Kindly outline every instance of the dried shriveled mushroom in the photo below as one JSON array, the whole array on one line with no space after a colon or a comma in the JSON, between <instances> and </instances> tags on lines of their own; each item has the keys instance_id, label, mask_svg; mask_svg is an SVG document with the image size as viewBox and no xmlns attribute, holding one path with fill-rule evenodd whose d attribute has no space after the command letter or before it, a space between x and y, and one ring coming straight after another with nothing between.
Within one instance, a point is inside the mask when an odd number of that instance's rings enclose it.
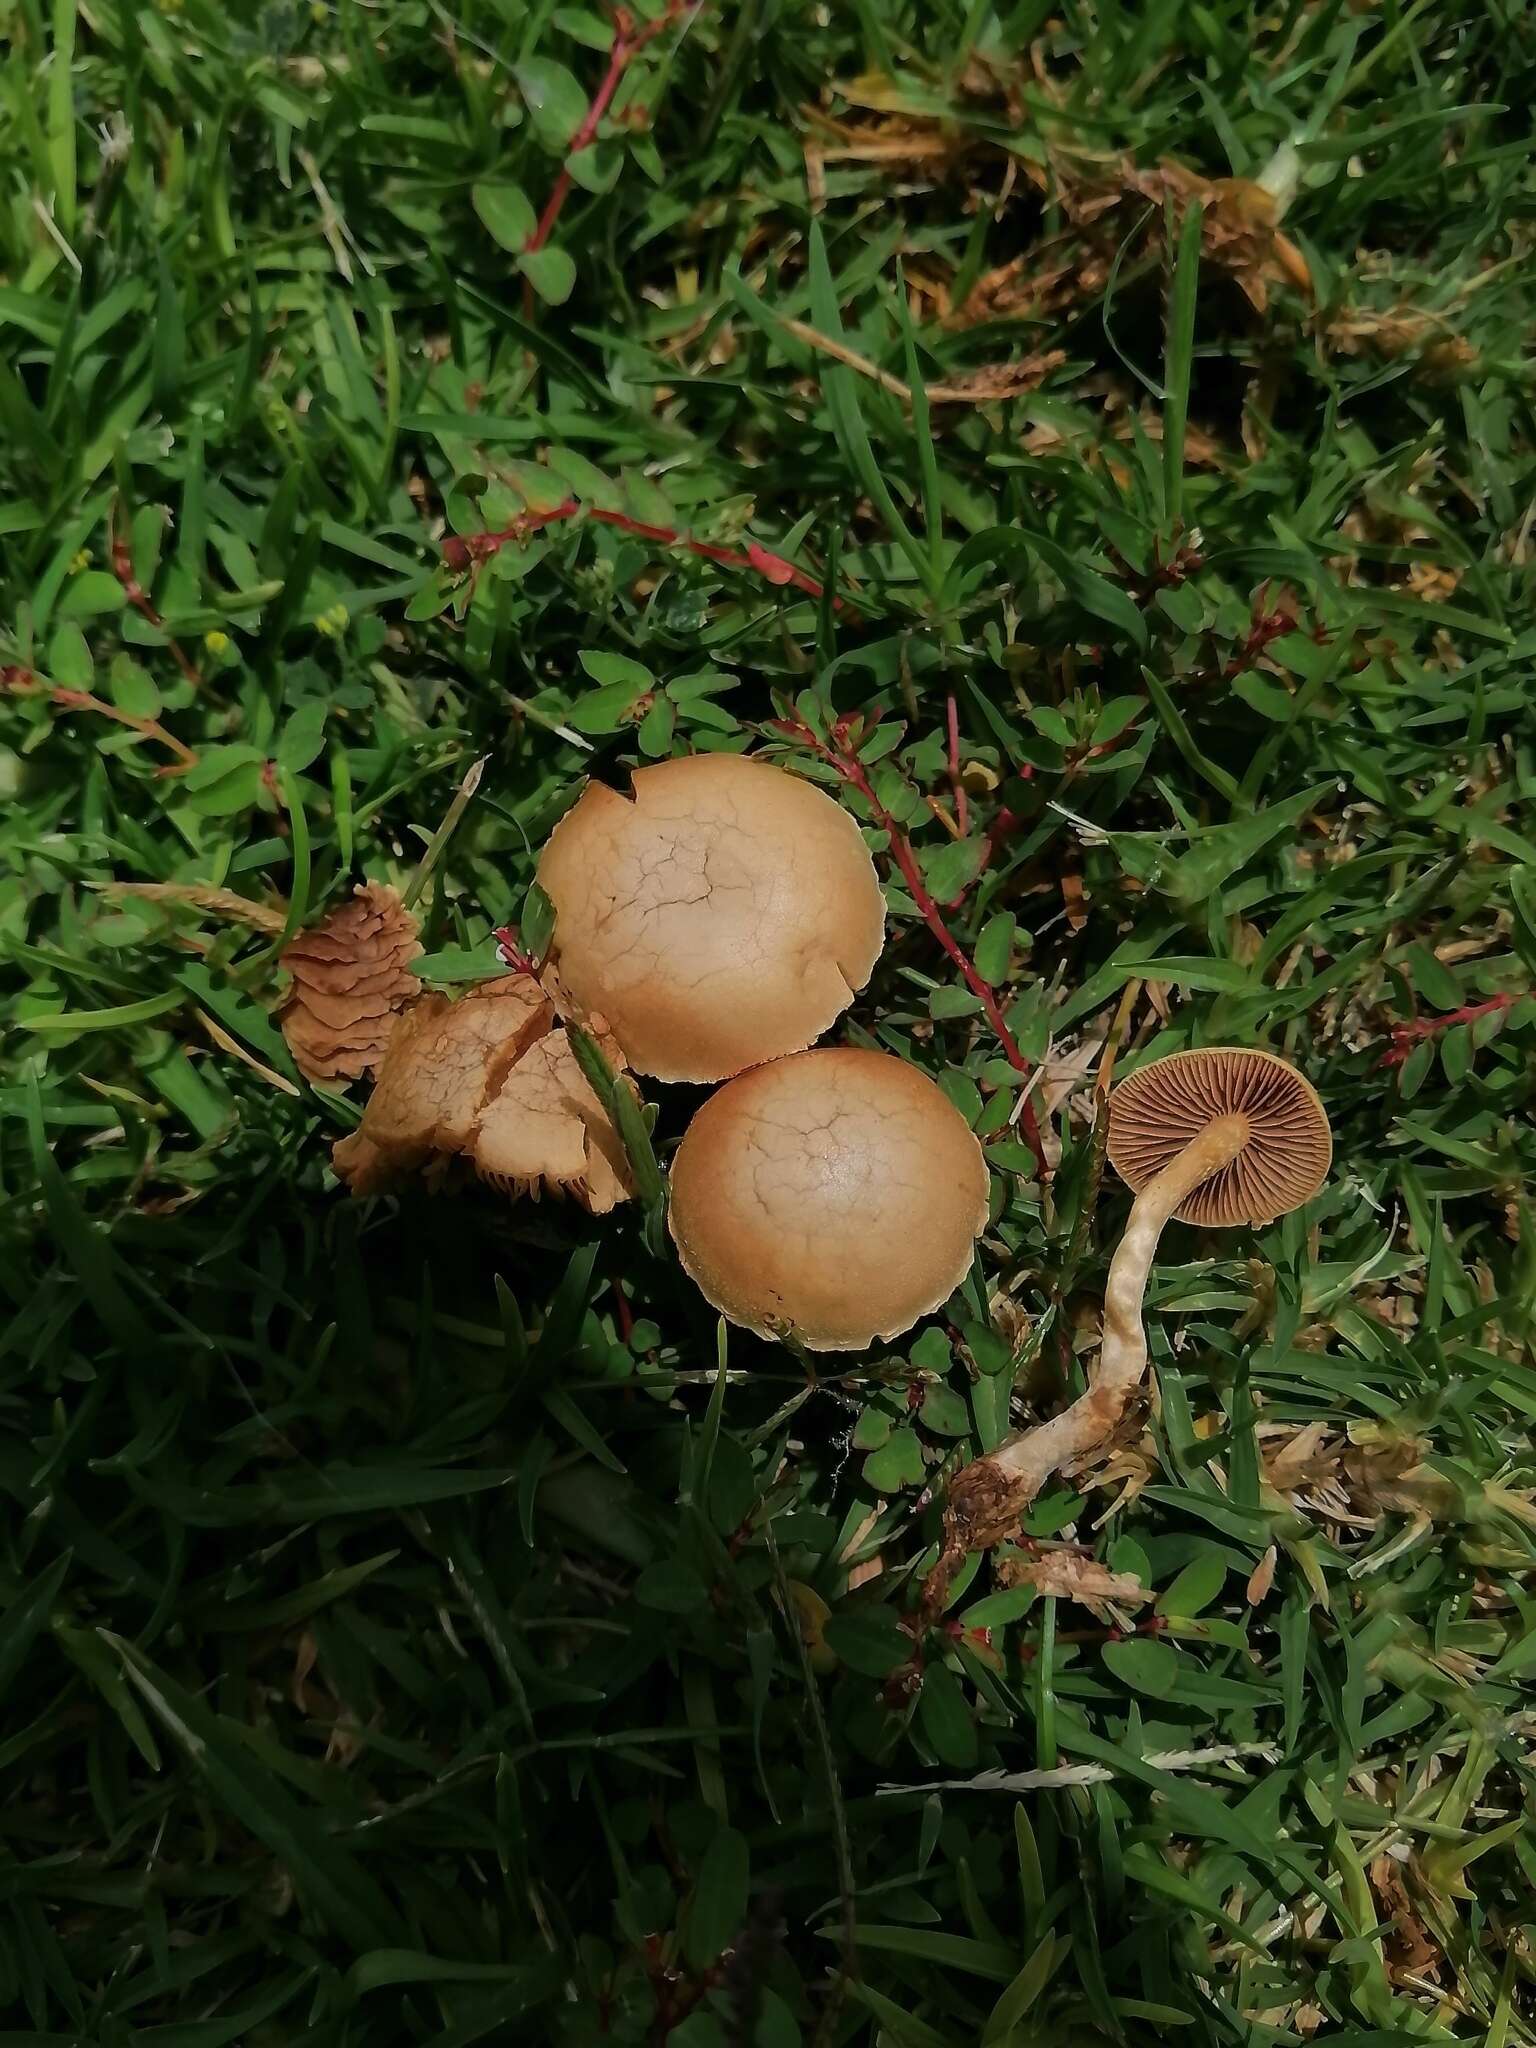
<instances>
[{"instance_id":1,"label":"dried shriveled mushroom","mask_svg":"<svg viewBox=\"0 0 1536 2048\"><path fill-rule=\"evenodd\" d=\"M594 781L551 835L537 874L555 909L554 958L562 984L581 1008L602 1014L635 1070L669 1081L713 1081L807 1046L834 1021L868 979L883 945L885 904L870 856L853 819L822 791L774 766L732 755L710 754L662 762L634 771L632 798Z\"/></svg>"},{"instance_id":2,"label":"dried shriveled mushroom","mask_svg":"<svg viewBox=\"0 0 1536 2048\"><path fill-rule=\"evenodd\" d=\"M1264 1051L1222 1047L1175 1053L1142 1069L1115 1089L1110 1105L1108 1156L1135 1193L1131 1215L1108 1272L1099 1366L1086 1392L1058 1416L1013 1438L960 1473L951 1487L945 1520L945 1545L924 1603L935 1610L960 1557L1009 1535L1048 1477L1090 1454L1112 1434L1142 1378L1148 1357L1141 1309L1150 1268L1163 1228L1174 1218L1213 1227L1266 1222L1304 1204L1323 1185L1331 1160L1331 1134L1321 1102L1306 1080L1286 1062Z\"/></svg>"},{"instance_id":3,"label":"dried shriveled mushroom","mask_svg":"<svg viewBox=\"0 0 1536 2048\"><path fill-rule=\"evenodd\" d=\"M338 1175L357 1194L380 1192L417 1171L444 1167L452 1158L465 1157L489 1183L513 1194L536 1194L543 1188L573 1195L596 1214L606 1212L631 1192L621 1141L577 1066L567 1038L544 991L529 976L513 975L482 986L456 1001L430 995L398 1021L358 1130L335 1145L332 1162ZM617 1046L599 1031L598 1042L615 1067L623 1063Z\"/></svg>"},{"instance_id":4,"label":"dried shriveled mushroom","mask_svg":"<svg viewBox=\"0 0 1536 2048\"><path fill-rule=\"evenodd\" d=\"M718 1090L694 1116L672 1164L670 1225L683 1265L709 1301L731 1320L767 1338L787 1332L809 1350L854 1350L896 1336L945 1301L964 1278L988 1212L988 1174L980 1146L960 1113L928 1078L899 1059L875 1051L835 1048L798 1053L741 1075Z\"/></svg>"},{"instance_id":5,"label":"dried shriveled mushroom","mask_svg":"<svg viewBox=\"0 0 1536 2048\"><path fill-rule=\"evenodd\" d=\"M407 966L420 952L417 921L391 887L373 882L361 886L317 924L297 934L279 958L294 980L279 1022L299 1069L312 1081L346 1080L375 1070L381 1062L398 1012L419 993L420 984Z\"/></svg>"}]
</instances>

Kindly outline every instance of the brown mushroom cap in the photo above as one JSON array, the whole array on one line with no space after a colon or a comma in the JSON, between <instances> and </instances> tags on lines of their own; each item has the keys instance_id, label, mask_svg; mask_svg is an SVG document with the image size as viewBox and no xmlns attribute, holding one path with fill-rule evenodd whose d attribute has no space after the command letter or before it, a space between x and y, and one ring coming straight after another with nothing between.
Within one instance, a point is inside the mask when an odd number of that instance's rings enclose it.
<instances>
[{"instance_id":1,"label":"brown mushroom cap","mask_svg":"<svg viewBox=\"0 0 1536 2048\"><path fill-rule=\"evenodd\" d=\"M719 1089L694 1116L671 1165L670 1225L684 1268L726 1318L766 1337L788 1329L810 1350L855 1350L897 1335L944 1302L964 1278L988 1212L988 1170L979 1144L959 1111L930 1079L894 1056L859 1049L829 1048L799 1053L745 1073Z\"/></svg>"},{"instance_id":2,"label":"brown mushroom cap","mask_svg":"<svg viewBox=\"0 0 1536 2048\"><path fill-rule=\"evenodd\" d=\"M514 973L473 988L456 1002L432 993L398 1019L359 1127L332 1149L335 1172L357 1195L384 1192L419 1170L438 1180L460 1157L470 1162L483 1180L509 1195L570 1194L593 1214L604 1214L633 1192L628 1164L618 1132L584 1076L547 993L533 978ZM615 1069L623 1067L619 1049L596 1016L591 1021L601 1051Z\"/></svg>"},{"instance_id":3,"label":"brown mushroom cap","mask_svg":"<svg viewBox=\"0 0 1536 2048\"><path fill-rule=\"evenodd\" d=\"M654 764L634 771L632 800L595 781L555 829L539 863L538 878L556 910L554 957L561 984L581 1010L601 1011L633 1069L669 1081L713 1081L807 1046L830 1026L868 979L883 945L885 904L873 864L855 821L819 788L771 765L734 755L706 754Z\"/></svg>"},{"instance_id":4,"label":"brown mushroom cap","mask_svg":"<svg viewBox=\"0 0 1536 2048\"><path fill-rule=\"evenodd\" d=\"M1111 1095L1108 1154L1118 1173L1138 1192L1216 1118L1241 1114L1248 1121L1248 1137L1237 1156L1199 1185L1175 1213L1180 1221L1218 1227L1267 1222L1305 1204L1322 1185L1330 1167L1333 1139L1318 1094L1292 1065L1270 1052L1248 1048L1214 1047L1176 1052L1146 1066L1120 1084Z\"/></svg>"}]
</instances>

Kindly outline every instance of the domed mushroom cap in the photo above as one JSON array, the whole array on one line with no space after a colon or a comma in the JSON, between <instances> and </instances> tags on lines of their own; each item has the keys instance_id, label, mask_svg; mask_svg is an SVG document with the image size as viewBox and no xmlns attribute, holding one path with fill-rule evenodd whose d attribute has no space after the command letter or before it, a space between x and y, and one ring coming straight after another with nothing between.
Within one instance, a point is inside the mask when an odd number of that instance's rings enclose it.
<instances>
[{"instance_id":1,"label":"domed mushroom cap","mask_svg":"<svg viewBox=\"0 0 1536 2048\"><path fill-rule=\"evenodd\" d=\"M1267 1222L1305 1204L1326 1181L1333 1145L1326 1114L1317 1093L1295 1068L1274 1054L1254 1048L1216 1047L1176 1052L1150 1064L1121 1083L1111 1095L1108 1154L1118 1173L1138 1192L1215 1119L1241 1114L1248 1122L1247 1138L1239 1154L1198 1186L1175 1213L1179 1220L1214 1227Z\"/></svg>"},{"instance_id":2,"label":"domed mushroom cap","mask_svg":"<svg viewBox=\"0 0 1536 2048\"><path fill-rule=\"evenodd\" d=\"M944 1302L964 1278L988 1212L988 1172L980 1146L962 1116L932 1081L894 1056L857 1049L829 1048L800 1053L745 1073L718 1090L695 1115L672 1162L669 1219L683 1265L709 1301L731 1320L767 1338L788 1329L810 1350L855 1350L899 1334Z\"/></svg>"},{"instance_id":3,"label":"domed mushroom cap","mask_svg":"<svg viewBox=\"0 0 1536 2048\"><path fill-rule=\"evenodd\" d=\"M541 859L537 877L555 907L554 958L561 983L581 1009L601 1011L634 1070L668 1081L710 1081L806 1047L831 1025L869 978L883 945L885 904L872 861L854 820L819 788L769 764L730 755L706 754L654 764L634 771L632 800L595 781L555 829Z\"/></svg>"}]
</instances>

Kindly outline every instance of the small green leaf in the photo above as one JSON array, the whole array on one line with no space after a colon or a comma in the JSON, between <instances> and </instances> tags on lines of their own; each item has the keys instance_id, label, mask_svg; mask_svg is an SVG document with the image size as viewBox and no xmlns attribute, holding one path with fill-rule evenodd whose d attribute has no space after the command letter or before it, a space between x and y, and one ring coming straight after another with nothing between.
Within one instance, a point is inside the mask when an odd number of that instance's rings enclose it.
<instances>
[{"instance_id":1,"label":"small green leaf","mask_svg":"<svg viewBox=\"0 0 1536 2048\"><path fill-rule=\"evenodd\" d=\"M327 709L323 701L315 700L300 707L285 723L275 756L280 767L296 773L309 766L323 752Z\"/></svg>"},{"instance_id":2,"label":"small green leaf","mask_svg":"<svg viewBox=\"0 0 1536 2048\"><path fill-rule=\"evenodd\" d=\"M1027 543L1044 561L1082 609L1124 633L1139 649L1149 646L1146 620L1124 588L1089 566L1087 562L1040 535L1031 533Z\"/></svg>"},{"instance_id":3,"label":"small green leaf","mask_svg":"<svg viewBox=\"0 0 1536 2048\"><path fill-rule=\"evenodd\" d=\"M943 1329L934 1325L923 1331L912 1345L908 1353L909 1362L916 1372L947 1373L952 1362L951 1343Z\"/></svg>"},{"instance_id":4,"label":"small green leaf","mask_svg":"<svg viewBox=\"0 0 1536 2048\"><path fill-rule=\"evenodd\" d=\"M600 195L612 190L625 164L625 149L615 141L600 141L569 156L566 162L573 182L583 190L593 194Z\"/></svg>"},{"instance_id":5,"label":"small green leaf","mask_svg":"<svg viewBox=\"0 0 1536 2048\"><path fill-rule=\"evenodd\" d=\"M731 1944L746 1920L751 1864L746 1839L733 1827L720 1827L711 1840L700 1865L688 1912L684 1947L687 1959L696 1971L706 1968Z\"/></svg>"},{"instance_id":6,"label":"small green leaf","mask_svg":"<svg viewBox=\"0 0 1536 2048\"><path fill-rule=\"evenodd\" d=\"M992 916L983 928L974 948L973 963L982 979L994 987L1007 979L1016 930L1016 920L1013 913L1004 911Z\"/></svg>"},{"instance_id":7,"label":"small green leaf","mask_svg":"<svg viewBox=\"0 0 1536 2048\"><path fill-rule=\"evenodd\" d=\"M161 694L153 678L142 665L126 654L118 654L112 661L109 672L109 687L112 700L120 709L134 717L149 719L157 718L162 707Z\"/></svg>"},{"instance_id":8,"label":"small green leaf","mask_svg":"<svg viewBox=\"0 0 1536 2048\"><path fill-rule=\"evenodd\" d=\"M824 1641L850 1670L879 1679L912 1657L913 1639L901 1628L893 1610L882 1606L846 1613L834 1613L824 1627Z\"/></svg>"},{"instance_id":9,"label":"small green leaf","mask_svg":"<svg viewBox=\"0 0 1536 2048\"><path fill-rule=\"evenodd\" d=\"M62 619L78 619L106 614L122 609L127 601L122 585L114 575L101 570L86 570L67 581L57 607L57 616Z\"/></svg>"},{"instance_id":10,"label":"small green leaf","mask_svg":"<svg viewBox=\"0 0 1536 2048\"><path fill-rule=\"evenodd\" d=\"M1138 1637L1105 1644L1102 1653L1104 1664L1123 1684L1156 1698L1168 1698L1174 1694L1179 1683L1180 1669L1178 1654L1168 1644L1145 1638Z\"/></svg>"},{"instance_id":11,"label":"small green leaf","mask_svg":"<svg viewBox=\"0 0 1536 2048\"><path fill-rule=\"evenodd\" d=\"M607 651L584 649L578 655L581 666L594 681L605 686L626 685L634 696L650 692L657 687L655 676L647 667L627 656Z\"/></svg>"},{"instance_id":12,"label":"small green leaf","mask_svg":"<svg viewBox=\"0 0 1536 2048\"><path fill-rule=\"evenodd\" d=\"M69 621L56 627L49 643L47 659L47 670L53 681L70 688L90 690L94 682L94 661L89 647L79 627Z\"/></svg>"},{"instance_id":13,"label":"small green leaf","mask_svg":"<svg viewBox=\"0 0 1536 2048\"><path fill-rule=\"evenodd\" d=\"M664 695L658 695L642 720L637 733L637 743L641 753L652 759L664 758L670 753L676 720L676 710L670 699Z\"/></svg>"},{"instance_id":14,"label":"small green leaf","mask_svg":"<svg viewBox=\"0 0 1536 2048\"><path fill-rule=\"evenodd\" d=\"M954 1769L972 1769L978 1760L979 1746L975 1720L959 1680L947 1664L930 1664L924 1674L919 1699L919 1717L923 1731L941 1762Z\"/></svg>"},{"instance_id":15,"label":"small green leaf","mask_svg":"<svg viewBox=\"0 0 1536 2048\"><path fill-rule=\"evenodd\" d=\"M883 1447L889 1440L895 1425L895 1419L885 1408L871 1404L861 1412L852 1432L851 1447L858 1452L873 1452Z\"/></svg>"},{"instance_id":16,"label":"small green leaf","mask_svg":"<svg viewBox=\"0 0 1536 2048\"><path fill-rule=\"evenodd\" d=\"M564 155L586 114L589 97L568 68L551 59L531 58L516 66L514 74L535 132L548 151Z\"/></svg>"},{"instance_id":17,"label":"small green leaf","mask_svg":"<svg viewBox=\"0 0 1536 2048\"><path fill-rule=\"evenodd\" d=\"M984 1007L980 998L967 989L956 986L941 986L930 991L929 1000L930 1015L939 1021L978 1014Z\"/></svg>"},{"instance_id":18,"label":"small green leaf","mask_svg":"<svg viewBox=\"0 0 1536 2048\"><path fill-rule=\"evenodd\" d=\"M1409 977L1416 992L1435 1009L1442 1012L1451 1011L1461 1007L1464 1001L1462 989L1454 975L1425 944L1417 943L1408 948L1405 964Z\"/></svg>"},{"instance_id":19,"label":"small green leaf","mask_svg":"<svg viewBox=\"0 0 1536 2048\"><path fill-rule=\"evenodd\" d=\"M541 962L547 957L552 941L555 924L555 906L536 880L529 884L524 896L518 934L522 949L534 962Z\"/></svg>"},{"instance_id":20,"label":"small green leaf","mask_svg":"<svg viewBox=\"0 0 1536 2048\"><path fill-rule=\"evenodd\" d=\"M576 7L560 7L552 17L553 24L575 40L606 55L611 49L613 38L613 25L594 12Z\"/></svg>"},{"instance_id":21,"label":"small green leaf","mask_svg":"<svg viewBox=\"0 0 1536 2048\"><path fill-rule=\"evenodd\" d=\"M923 1426L936 1434L951 1437L962 1437L969 1434L971 1426L969 1410L963 1396L947 1386L931 1385L925 1391L921 1412Z\"/></svg>"},{"instance_id":22,"label":"small green leaf","mask_svg":"<svg viewBox=\"0 0 1536 2048\"><path fill-rule=\"evenodd\" d=\"M620 682L589 692L578 700L566 715L566 722L575 730L585 734L600 735L620 730L629 721L638 701L649 693L645 691L637 692L632 684Z\"/></svg>"},{"instance_id":23,"label":"small green leaf","mask_svg":"<svg viewBox=\"0 0 1536 2048\"><path fill-rule=\"evenodd\" d=\"M948 842L924 854L922 862L925 882L941 904L949 903L965 889L978 873L985 850L985 841L977 838Z\"/></svg>"},{"instance_id":24,"label":"small green leaf","mask_svg":"<svg viewBox=\"0 0 1536 2048\"><path fill-rule=\"evenodd\" d=\"M576 267L573 259L565 249L552 245L547 245L541 249L524 251L518 258L518 266L542 300L551 305L563 304L573 289L576 276Z\"/></svg>"},{"instance_id":25,"label":"small green leaf","mask_svg":"<svg viewBox=\"0 0 1536 2048\"><path fill-rule=\"evenodd\" d=\"M1189 1617L1199 1614L1215 1600L1223 1588L1227 1574L1226 1560L1216 1550L1208 1550L1188 1563L1156 1600L1155 1611L1161 1614Z\"/></svg>"},{"instance_id":26,"label":"small green leaf","mask_svg":"<svg viewBox=\"0 0 1536 2048\"><path fill-rule=\"evenodd\" d=\"M516 186L495 184L482 181L473 186L471 195L474 209L482 224L503 249L521 256L537 225L534 208L522 190Z\"/></svg>"},{"instance_id":27,"label":"small green leaf","mask_svg":"<svg viewBox=\"0 0 1536 2048\"><path fill-rule=\"evenodd\" d=\"M260 792L263 760L260 750L246 745L230 744L206 749L180 783L192 808L205 817L228 817L254 805Z\"/></svg>"},{"instance_id":28,"label":"small green leaf","mask_svg":"<svg viewBox=\"0 0 1536 2048\"><path fill-rule=\"evenodd\" d=\"M925 1470L920 1440L910 1428L902 1427L893 1431L887 1442L864 1460L863 1475L865 1483L880 1493L890 1493L921 1483Z\"/></svg>"}]
</instances>

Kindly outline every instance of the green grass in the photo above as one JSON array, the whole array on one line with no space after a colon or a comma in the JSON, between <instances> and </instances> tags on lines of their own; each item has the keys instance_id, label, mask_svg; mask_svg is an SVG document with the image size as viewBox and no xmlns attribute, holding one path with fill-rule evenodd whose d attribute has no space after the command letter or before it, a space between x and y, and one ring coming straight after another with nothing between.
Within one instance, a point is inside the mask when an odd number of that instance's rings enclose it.
<instances>
[{"instance_id":1,"label":"green grass","mask_svg":"<svg viewBox=\"0 0 1536 2048\"><path fill-rule=\"evenodd\" d=\"M1536 1664L1536 1219L1536 725L1529 263L1536 30L1517 0L1123 6L733 0L669 22L636 56L543 250L523 250L609 57L599 12L482 0L276 5L0 0L0 746L4 1035L0 1043L0 2008L15 2043L588 2043L926 2048L1536 2039L1529 1677ZM217 885L301 922L364 876L407 882L474 761L486 768L423 893L429 980L493 972L492 927L520 918L538 847L585 774L697 745L756 746L831 778L770 721L869 715L871 779L1035 1063L1057 1173L1042 1190L1016 1123L1019 1078L895 873L885 960L841 1029L933 1072L988 1141L995 1219L963 1294L909 1342L809 1380L791 1355L718 1331L644 1221L464 1196L349 1203L326 1165L357 1104L299 1086L274 1023L276 938L211 914L107 893L113 880ZM1094 1167L1092 1075L1128 989L1127 1062L1187 1043L1260 1042L1300 1062L1336 1124L1335 1173L1308 1210L1256 1235L1165 1237L1148 1309L1157 1397L1110 1465L1037 1503L1033 1539L1074 1538L1156 1598L1105 1617L971 1570L920 1656L899 1624L935 1543L944 1471L1060 1401L1096 1353L1095 1309L1126 1196ZM827 595L580 515L453 571L442 550L565 500L798 568ZM1155 175L1160 163L1289 187L1290 273L1211 187L1202 237ZM923 396L1037 351L1061 351L1038 390L980 405ZM653 1089L663 1164L699 1094ZM970 797L958 841L945 732L952 696Z\"/></svg>"}]
</instances>

